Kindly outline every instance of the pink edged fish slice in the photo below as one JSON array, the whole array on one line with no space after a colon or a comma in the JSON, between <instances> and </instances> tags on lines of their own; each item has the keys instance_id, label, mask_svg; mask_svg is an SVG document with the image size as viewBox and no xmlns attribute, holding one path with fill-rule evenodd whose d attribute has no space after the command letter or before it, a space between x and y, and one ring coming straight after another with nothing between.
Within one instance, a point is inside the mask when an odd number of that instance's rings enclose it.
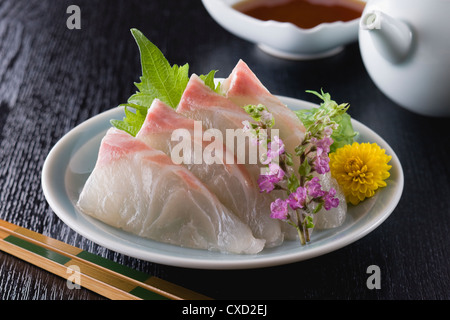
<instances>
[{"instance_id":1,"label":"pink edged fish slice","mask_svg":"<svg viewBox=\"0 0 450 320\"><path fill-rule=\"evenodd\" d=\"M275 122L274 128L279 130L280 136L284 143L288 152L295 155L295 148L303 141L306 129L302 123L294 113L265 87L244 61L240 60L232 71L229 77L222 82L221 87L226 97L237 105L241 107L248 105L256 105L261 104L267 107L269 112L273 115ZM293 157L295 161L298 157Z\"/></svg>"},{"instance_id":2,"label":"pink edged fish slice","mask_svg":"<svg viewBox=\"0 0 450 320\"><path fill-rule=\"evenodd\" d=\"M224 136L243 127L242 121L251 121L250 116L240 107L235 104L225 97L211 90L197 75L193 74L190 79L177 108L177 112L193 119L201 121L206 128L219 129ZM256 182L261 172L259 163L254 164L247 162L250 148L249 138L244 141L236 141L232 148L227 142L227 148L234 150L235 153L242 149L246 150L245 165L252 176L255 185L254 194L256 204L253 210L245 215L244 221L248 222L255 234L261 235L267 241L266 246L271 247L276 246L282 243L284 236L280 226L280 222L270 218L270 203L274 200L272 195L260 192Z\"/></svg>"},{"instance_id":3,"label":"pink edged fish slice","mask_svg":"<svg viewBox=\"0 0 450 320\"><path fill-rule=\"evenodd\" d=\"M270 93L261 82L244 61L240 60L235 67L228 78L222 82L221 87L226 97L238 105L243 106L250 104L261 104L265 105L274 117L275 121L274 128L279 129L281 138L285 145L287 151L294 155L296 147L302 143L306 129L303 124L291 110L275 96ZM342 198L342 193L338 191L338 197L341 197L340 206L331 210L322 210L315 215L316 221L316 226L320 228L335 227L341 224L346 212L345 198ZM321 177L321 183L328 189L332 186L337 190L338 186L332 177L328 174ZM299 161L299 157L294 156L293 160L296 171L298 169ZM294 238L295 234L292 232L292 228L289 229L290 234L286 233L286 238Z\"/></svg>"},{"instance_id":4,"label":"pink edged fish slice","mask_svg":"<svg viewBox=\"0 0 450 320\"><path fill-rule=\"evenodd\" d=\"M196 74L192 74L178 106L177 112L194 119L203 121L208 128L213 126L223 132L228 129L243 128L242 120L252 121L252 119L243 108L237 105L226 97L216 93L207 86L204 83ZM220 114L217 113L217 108L220 107Z\"/></svg>"},{"instance_id":5,"label":"pink edged fish slice","mask_svg":"<svg viewBox=\"0 0 450 320\"><path fill-rule=\"evenodd\" d=\"M201 121L206 128L213 129L218 129L226 138L226 142L227 148L233 150L239 162L245 164L255 180L259 177L260 171L258 155L259 150L253 148L248 139L231 139L229 138L243 128L243 121L252 121L252 119L243 108L236 105L232 101L210 89L197 75L193 74L190 79L178 105L177 112L195 120Z\"/></svg>"},{"instance_id":6,"label":"pink edged fish slice","mask_svg":"<svg viewBox=\"0 0 450 320\"><path fill-rule=\"evenodd\" d=\"M256 182L249 173L245 165L237 163L233 152L226 148L222 139L217 138L221 132L217 130L214 143L203 139L205 134L213 128L204 131L201 121L196 121L177 112L156 98L149 109L143 125L136 137L151 147L156 148L171 156L184 159L182 164L206 186L222 203L239 217L242 221L248 225L256 238L265 239L267 247L281 244L282 238L278 222L271 219L266 211L260 211L261 206L269 208L270 202L261 202L261 197L258 191ZM220 152L222 156L214 162L208 162L205 155L200 163L194 159L194 153L199 149L203 154L208 153L208 149L212 144L216 144L214 147L216 155ZM189 157L179 156L179 145L185 142L173 137L173 133L180 130L184 133L181 140L189 139ZM226 160L232 158L231 163ZM267 213L264 218L259 217Z\"/></svg>"},{"instance_id":7,"label":"pink edged fish slice","mask_svg":"<svg viewBox=\"0 0 450 320\"><path fill-rule=\"evenodd\" d=\"M182 166L174 164L168 156L162 152L151 148L146 144L125 132L111 128L104 137L100 147L98 160L81 193L77 206L83 212L109 225L146 238L179 246L240 254L256 254L264 248L264 241L255 238L249 228L229 210L188 170Z\"/></svg>"},{"instance_id":8,"label":"pink edged fish slice","mask_svg":"<svg viewBox=\"0 0 450 320\"><path fill-rule=\"evenodd\" d=\"M250 194L256 187L245 167L236 161L233 153L226 148L221 139L204 140L204 130L201 122L185 117L158 99L155 99L149 109L143 125L136 137L152 148L160 150L171 157L172 161L179 162L208 187L226 206L239 215L241 211L248 211L255 205L251 200ZM230 164L224 160L231 158Z\"/></svg>"}]
</instances>

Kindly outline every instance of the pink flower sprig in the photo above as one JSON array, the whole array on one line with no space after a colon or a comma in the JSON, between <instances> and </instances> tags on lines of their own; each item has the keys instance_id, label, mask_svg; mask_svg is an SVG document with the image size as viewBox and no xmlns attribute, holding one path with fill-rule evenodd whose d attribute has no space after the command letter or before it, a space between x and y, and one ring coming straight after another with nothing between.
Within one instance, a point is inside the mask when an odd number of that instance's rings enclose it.
<instances>
[{"instance_id":1,"label":"pink flower sprig","mask_svg":"<svg viewBox=\"0 0 450 320\"><path fill-rule=\"evenodd\" d=\"M326 210L337 207L339 204L339 199L335 197L336 193L336 189L332 188L327 191L323 190L318 177L315 177L306 183L306 186L300 186L293 192L289 193L287 199L277 198L271 205L271 218L285 221L293 226L297 229L301 243L304 244L310 240L308 229L314 228L314 225L312 215L318 212L322 207ZM290 217L294 212L297 223Z\"/></svg>"},{"instance_id":2,"label":"pink flower sprig","mask_svg":"<svg viewBox=\"0 0 450 320\"><path fill-rule=\"evenodd\" d=\"M275 186L281 182L284 178L285 176L285 172L278 164L274 163L269 163L268 168L269 168L269 172L265 174L260 175L257 182L261 191L262 192L270 193L273 189L274 191Z\"/></svg>"},{"instance_id":3,"label":"pink flower sprig","mask_svg":"<svg viewBox=\"0 0 450 320\"><path fill-rule=\"evenodd\" d=\"M313 215L323 208L327 210L338 206L339 200L335 196L337 191L331 187L328 191L322 189L319 177L312 174L324 174L330 171L328 154L333 141L330 136L337 125L326 117L320 116L315 123L307 129L304 141L295 150L300 160L300 165L297 173L292 167L292 155L286 152L283 141L276 135L267 144L267 154L262 164L267 166L265 173L260 175L257 182L261 192L269 193L276 189L285 191L285 197L279 197L270 204L271 218L284 221L296 228L302 245L310 241L309 230L314 228ZM258 132L270 128L274 125L273 117L263 105L249 106L244 108L256 122L252 124L247 121L244 125L244 129L252 128ZM258 134L255 139L261 139Z\"/></svg>"}]
</instances>

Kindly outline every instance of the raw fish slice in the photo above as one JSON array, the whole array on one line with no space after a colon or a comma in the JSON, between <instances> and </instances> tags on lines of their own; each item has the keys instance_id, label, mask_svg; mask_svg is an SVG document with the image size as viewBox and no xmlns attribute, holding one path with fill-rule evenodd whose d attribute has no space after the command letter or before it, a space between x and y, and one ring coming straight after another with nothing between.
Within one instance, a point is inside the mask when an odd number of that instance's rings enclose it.
<instances>
[{"instance_id":1,"label":"raw fish slice","mask_svg":"<svg viewBox=\"0 0 450 320\"><path fill-rule=\"evenodd\" d=\"M218 94L205 85L204 83L197 75L193 74L190 79L184 92L177 108L177 112L195 120L201 121L206 128L214 128L220 130L225 137L229 136L227 130L235 131L244 127L242 121L253 121L252 119L243 108L238 106L224 96ZM251 148L248 138L244 139L233 139L234 146L230 147L231 143L226 139L226 147L233 149L239 163L244 163L255 179L260 175L260 167L255 165L259 164L258 151L256 148ZM253 149L253 158L249 157Z\"/></svg>"},{"instance_id":2,"label":"raw fish slice","mask_svg":"<svg viewBox=\"0 0 450 320\"><path fill-rule=\"evenodd\" d=\"M335 188L336 192L335 198L336 196L339 200L339 204L336 208L332 208L328 211L323 208L316 214L316 218L314 222L316 229L326 229L335 228L341 226L345 220L347 211L347 203L344 194L336 180L332 177L330 172L327 173L319 176L320 182L322 186L322 189L327 191L331 188Z\"/></svg>"},{"instance_id":3,"label":"raw fish slice","mask_svg":"<svg viewBox=\"0 0 450 320\"><path fill-rule=\"evenodd\" d=\"M224 132L227 129L235 129L236 127L243 128L242 120L252 121L252 119L244 109L225 97L215 92L205 85L203 81L196 74L192 74L179 103L177 108L177 112L187 115L194 119L201 120L204 122L205 127L212 127L212 123L218 129ZM220 114L213 108L221 107Z\"/></svg>"},{"instance_id":4,"label":"raw fish slice","mask_svg":"<svg viewBox=\"0 0 450 320\"><path fill-rule=\"evenodd\" d=\"M152 148L160 150L178 161L199 179L218 197L221 202L238 215L243 211L253 210L254 204L251 195L254 185L250 175L244 166L238 164L234 161L230 164L223 160L227 157L233 157L220 140L212 142L203 141L203 128L201 122L197 122L178 113L160 100L155 99L148 111L145 121L136 137ZM177 147L184 143L184 139L188 140L189 153L180 155L182 148ZM214 159L208 149L220 149L222 156L218 153L218 157ZM181 140L172 136L176 130L184 130Z\"/></svg>"},{"instance_id":5,"label":"raw fish slice","mask_svg":"<svg viewBox=\"0 0 450 320\"><path fill-rule=\"evenodd\" d=\"M237 164L235 158L230 164L225 160L229 157L233 158L234 154L226 148L222 141L218 141L217 148L222 150L221 162L207 164L204 159L198 165L194 161L193 156L196 148L205 151L211 143L202 139L203 128L200 121L196 122L201 126L195 131L195 121L180 114L159 100L155 99L148 111L145 122L136 137L152 147L161 150L169 156L180 141L172 141L172 133L178 129L185 129L193 141L193 145L189 144L192 151L189 163L182 164L209 188L217 196L219 200L239 217L244 222L248 224L255 237L265 239L268 247L282 243L279 228L268 218L260 218L260 197L257 190L257 186L244 165Z\"/></svg>"},{"instance_id":6,"label":"raw fish slice","mask_svg":"<svg viewBox=\"0 0 450 320\"><path fill-rule=\"evenodd\" d=\"M283 141L288 152L295 156L295 148L303 141L306 129L302 123L292 111L276 97L268 91L244 61L240 60L237 64L228 78L221 83L221 88L224 92L225 96L239 106L254 105L262 104L267 107L269 111L273 116L275 120L274 128L280 129L280 137ZM296 168L299 165L297 157L293 157Z\"/></svg>"},{"instance_id":7,"label":"raw fish slice","mask_svg":"<svg viewBox=\"0 0 450 320\"><path fill-rule=\"evenodd\" d=\"M287 151L294 155L295 149L303 140L306 129L302 123L294 113L276 97L269 92L251 70L246 63L240 60L230 75L221 85L221 87L226 97L238 105L243 106L250 104L256 105L261 104L265 105L275 118L275 128L279 128L281 138L285 144ZM325 229L337 227L341 225L345 219L347 209L345 199L342 192L333 178L329 174L320 176L322 185L326 191L332 186L337 190L336 196L340 201L339 207L326 211L324 208L315 215L315 225L317 229ZM285 234L286 238L290 239L297 236L296 230L288 225L284 225L282 229L287 230ZM294 156L293 158L295 170L299 164L299 158Z\"/></svg>"},{"instance_id":8,"label":"raw fish slice","mask_svg":"<svg viewBox=\"0 0 450 320\"><path fill-rule=\"evenodd\" d=\"M177 112L182 114L195 120L200 120L207 129L213 128L218 129L227 137L227 130L235 131L234 130L243 128L242 120L251 120L248 114L242 108L237 106L226 98L218 94L205 85L203 81L194 73L190 79L177 108ZM252 230L260 230L254 233L267 240L266 247L275 246L281 244L283 240L283 236L279 221L274 219L270 218L270 203L274 200L272 194L260 193L256 181L261 173L259 164L250 164L246 162L246 166L251 174L255 185L254 191L256 200L257 198L255 209L244 221L248 221ZM245 143L241 144L235 143L236 148L243 148L248 151L248 138Z\"/></svg>"},{"instance_id":9,"label":"raw fish slice","mask_svg":"<svg viewBox=\"0 0 450 320\"><path fill-rule=\"evenodd\" d=\"M122 131L111 128L102 141L97 162L82 191L77 205L81 211L110 225L143 237L180 246L241 254L256 254L264 248L264 241L254 238L249 228L223 205L203 184L184 167L174 164L169 157L160 151L152 149L141 141Z\"/></svg>"}]
</instances>

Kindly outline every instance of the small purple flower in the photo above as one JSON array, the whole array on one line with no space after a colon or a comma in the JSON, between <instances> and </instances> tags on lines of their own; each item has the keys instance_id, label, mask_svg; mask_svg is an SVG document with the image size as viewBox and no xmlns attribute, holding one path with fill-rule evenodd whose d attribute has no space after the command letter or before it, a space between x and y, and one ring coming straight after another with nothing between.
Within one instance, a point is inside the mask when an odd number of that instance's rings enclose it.
<instances>
[{"instance_id":1,"label":"small purple flower","mask_svg":"<svg viewBox=\"0 0 450 320\"><path fill-rule=\"evenodd\" d=\"M285 173L278 164L274 163L270 163L268 167L269 167L269 174L275 176L278 180L278 182L281 181L285 174Z\"/></svg>"},{"instance_id":2,"label":"small purple flower","mask_svg":"<svg viewBox=\"0 0 450 320\"><path fill-rule=\"evenodd\" d=\"M316 138L311 138L311 142L316 148L317 149L315 158L313 162L314 164L314 168L319 174L323 174L328 172L330 171L329 164L329 159L328 154L330 151L330 146L332 145L333 141L330 137L326 136L325 137L319 140Z\"/></svg>"},{"instance_id":3,"label":"small purple flower","mask_svg":"<svg viewBox=\"0 0 450 320\"><path fill-rule=\"evenodd\" d=\"M331 136L333 132L334 127L332 126L326 126L323 130L323 134L327 137Z\"/></svg>"},{"instance_id":4,"label":"small purple flower","mask_svg":"<svg viewBox=\"0 0 450 320\"><path fill-rule=\"evenodd\" d=\"M242 122L243 126L244 125L242 130L244 133L248 132L252 129L249 121L247 120L243 121Z\"/></svg>"},{"instance_id":5,"label":"small purple flower","mask_svg":"<svg viewBox=\"0 0 450 320\"><path fill-rule=\"evenodd\" d=\"M303 208L305 204L307 195L307 192L306 188L299 186L296 191L290 194L287 200L290 206L293 210L295 210L299 208Z\"/></svg>"},{"instance_id":6,"label":"small purple flower","mask_svg":"<svg viewBox=\"0 0 450 320\"><path fill-rule=\"evenodd\" d=\"M267 174L263 174L259 176L258 181L257 180L261 192L265 192L269 193L270 192L274 189L275 185L276 184L282 180L285 174L285 173L277 164L271 163L269 165L269 171Z\"/></svg>"},{"instance_id":7,"label":"small purple flower","mask_svg":"<svg viewBox=\"0 0 450 320\"><path fill-rule=\"evenodd\" d=\"M269 127L271 127L273 123L273 115L269 112L265 110L263 110L260 115L261 116L261 120L263 124Z\"/></svg>"},{"instance_id":8,"label":"small purple flower","mask_svg":"<svg viewBox=\"0 0 450 320\"><path fill-rule=\"evenodd\" d=\"M320 181L318 177L315 177L309 181L306 185L306 186L308 190L308 194L313 198L318 198L323 196L327 193L321 189L321 186Z\"/></svg>"},{"instance_id":9,"label":"small purple flower","mask_svg":"<svg viewBox=\"0 0 450 320\"><path fill-rule=\"evenodd\" d=\"M267 157L265 161L263 161L263 164L267 164L276 160L275 162L279 163L279 156L285 152L285 147L283 142L278 136L274 136L272 141L268 144L267 153Z\"/></svg>"},{"instance_id":10,"label":"small purple flower","mask_svg":"<svg viewBox=\"0 0 450 320\"><path fill-rule=\"evenodd\" d=\"M324 174L330 171L328 153L321 148L317 148L316 156L314 160L314 169L320 174Z\"/></svg>"},{"instance_id":11,"label":"small purple flower","mask_svg":"<svg viewBox=\"0 0 450 320\"><path fill-rule=\"evenodd\" d=\"M330 147L333 143L333 139L332 139L329 137L324 137L323 139L316 141L316 142L317 149L322 149L323 152L328 154L330 151Z\"/></svg>"},{"instance_id":12,"label":"small purple flower","mask_svg":"<svg viewBox=\"0 0 450 320\"><path fill-rule=\"evenodd\" d=\"M261 192L265 192L267 193L271 192L274 188L274 183L272 177L268 175L260 175L257 182Z\"/></svg>"},{"instance_id":13,"label":"small purple flower","mask_svg":"<svg viewBox=\"0 0 450 320\"><path fill-rule=\"evenodd\" d=\"M273 202L270 204L271 213L270 217L274 219L278 219L283 220L287 219L288 211L288 204L286 200L283 200L278 198Z\"/></svg>"},{"instance_id":14,"label":"small purple flower","mask_svg":"<svg viewBox=\"0 0 450 320\"><path fill-rule=\"evenodd\" d=\"M334 188L330 188L329 192L327 193L326 194L323 199L324 199L324 207L326 210L330 210L332 208L336 208L339 204L339 199L335 197L336 193L336 191Z\"/></svg>"},{"instance_id":15,"label":"small purple flower","mask_svg":"<svg viewBox=\"0 0 450 320\"><path fill-rule=\"evenodd\" d=\"M260 142L258 138L256 130L252 127L251 123L247 120L243 121L242 120L243 127L242 132L245 133L249 133L249 138L252 145L259 145L260 143Z\"/></svg>"},{"instance_id":16,"label":"small purple flower","mask_svg":"<svg viewBox=\"0 0 450 320\"><path fill-rule=\"evenodd\" d=\"M284 143L283 142L278 136L274 136L272 141L270 142L269 146L270 150L273 155L278 155L278 156L284 153L285 149Z\"/></svg>"}]
</instances>

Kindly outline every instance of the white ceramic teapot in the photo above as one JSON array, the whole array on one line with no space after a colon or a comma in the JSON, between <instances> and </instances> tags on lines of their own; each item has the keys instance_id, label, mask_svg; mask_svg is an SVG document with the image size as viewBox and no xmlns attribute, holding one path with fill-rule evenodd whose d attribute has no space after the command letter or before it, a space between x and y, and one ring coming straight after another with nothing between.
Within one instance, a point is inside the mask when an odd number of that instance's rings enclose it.
<instances>
[{"instance_id":1,"label":"white ceramic teapot","mask_svg":"<svg viewBox=\"0 0 450 320\"><path fill-rule=\"evenodd\" d=\"M369 74L378 88L394 101L405 108L422 115L446 117L450 116L450 0L369 0L360 19L359 41L362 58L365 66Z\"/></svg>"}]
</instances>

